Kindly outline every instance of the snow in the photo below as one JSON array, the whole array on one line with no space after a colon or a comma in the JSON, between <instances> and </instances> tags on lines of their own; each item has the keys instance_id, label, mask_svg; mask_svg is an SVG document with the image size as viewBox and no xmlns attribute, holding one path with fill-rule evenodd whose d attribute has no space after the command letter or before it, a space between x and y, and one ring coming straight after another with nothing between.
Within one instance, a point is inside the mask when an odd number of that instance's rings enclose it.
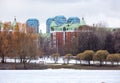
<instances>
[{"instance_id":1,"label":"snow","mask_svg":"<svg viewBox=\"0 0 120 83\"><path fill-rule=\"evenodd\" d=\"M53 62L55 61L50 58L44 57L46 58L38 58L35 60L31 60L30 63L35 63L42 64L46 64L50 63L54 64L55 63ZM58 64L55 64L56 65L60 65L64 63L63 58L61 56L58 60ZM72 59L69 61L69 65L76 64L76 60ZM6 58L6 62L15 62L15 60L13 59ZM95 62L93 63L93 61L91 61L89 62L92 64L99 64L99 62L98 61L94 61ZM88 64L88 63L84 61L80 61L83 63L81 64ZM19 63L21 61L18 59L16 59L16 62ZM107 62L108 65L111 65L111 62ZM79 61L77 61L77 65L78 64L81 62ZM114 61L114 65L117 65L116 61L115 63ZM120 66L120 63L118 63L119 64ZM0 60L1 62L1 58Z\"/></svg>"},{"instance_id":2,"label":"snow","mask_svg":"<svg viewBox=\"0 0 120 83\"><path fill-rule=\"evenodd\" d=\"M43 58L45 59L41 58L39 58L35 60L31 60L31 63L38 63L42 62L47 63L55 63L53 62L55 61L50 58ZM58 61L59 64L63 64L64 62L62 58L59 58ZM16 62L14 61L16 60L12 59L7 58L6 61L9 62ZM72 64L76 64L76 60L70 60L69 63ZM15 59L17 60L15 61L19 63L20 62L19 59ZM77 61L78 65L80 62L78 61ZM83 63L85 64L85 62L81 62Z\"/></svg>"},{"instance_id":3,"label":"snow","mask_svg":"<svg viewBox=\"0 0 120 83\"><path fill-rule=\"evenodd\" d=\"M1 70L0 73L0 83L100 83L104 82L105 83L120 83L120 78L119 80L120 74L120 70L83 70L67 69L49 69L45 70Z\"/></svg>"}]
</instances>

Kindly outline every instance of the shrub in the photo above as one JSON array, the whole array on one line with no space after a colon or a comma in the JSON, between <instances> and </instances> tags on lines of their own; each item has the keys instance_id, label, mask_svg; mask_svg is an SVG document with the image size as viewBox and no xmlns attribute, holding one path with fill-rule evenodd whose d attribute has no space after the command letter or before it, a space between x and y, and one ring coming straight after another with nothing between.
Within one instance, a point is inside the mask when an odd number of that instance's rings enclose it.
<instances>
[{"instance_id":1,"label":"shrub","mask_svg":"<svg viewBox=\"0 0 120 83\"><path fill-rule=\"evenodd\" d=\"M73 55L71 54L66 54L63 59L65 63L65 59L67 62L68 65L69 63L69 62Z\"/></svg>"},{"instance_id":2,"label":"shrub","mask_svg":"<svg viewBox=\"0 0 120 83\"><path fill-rule=\"evenodd\" d=\"M84 51L82 56L81 59L84 60L88 61L89 66L90 65L90 61L93 59L94 51L92 50L88 50Z\"/></svg>"},{"instance_id":3,"label":"shrub","mask_svg":"<svg viewBox=\"0 0 120 83\"><path fill-rule=\"evenodd\" d=\"M106 59L106 60L111 62L113 66L114 62L117 62L117 64L120 60L120 54L109 54Z\"/></svg>"},{"instance_id":4,"label":"shrub","mask_svg":"<svg viewBox=\"0 0 120 83\"><path fill-rule=\"evenodd\" d=\"M101 66L104 60L105 62L107 55L110 53L106 50L98 50L93 57L93 60L101 62L100 63Z\"/></svg>"},{"instance_id":5,"label":"shrub","mask_svg":"<svg viewBox=\"0 0 120 83\"><path fill-rule=\"evenodd\" d=\"M52 54L52 57L54 61L54 63L57 63L58 61L58 59L60 55L59 53L56 53Z\"/></svg>"},{"instance_id":6,"label":"shrub","mask_svg":"<svg viewBox=\"0 0 120 83\"><path fill-rule=\"evenodd\" d=\"M80 53L76 55L76 60L79 60L81 65L81 58L83 55L83 53Z\"/></svg>"}]
</instances>

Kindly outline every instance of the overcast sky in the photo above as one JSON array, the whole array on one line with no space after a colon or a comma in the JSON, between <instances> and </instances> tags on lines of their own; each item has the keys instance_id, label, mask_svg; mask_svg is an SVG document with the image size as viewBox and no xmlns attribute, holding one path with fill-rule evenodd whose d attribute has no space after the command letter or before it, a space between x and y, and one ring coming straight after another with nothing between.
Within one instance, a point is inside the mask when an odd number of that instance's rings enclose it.
<instances>
[{"instance_id":1,"label":"overcast sky","mask_svg":"<svg viewBox=\"0 0 120 83\"><path fill-rule=\"evenodd\" d=\"M40 28L45 31L45 27L46 19L50 17L53 17L57 15L63 15L67 18L68 18L72 16L76 16L80 18L84 17L86 22L89 25L93 25L91 24L96 23L103 22L107 24L107 26L112 27L120 27L120 0L0 0L0 21L4 22L5 21L13 21L14 15L15 17L16 15L17 21L21 22L25 22L28 18L37 18L40 22Z\"/></svg>"}]
</instances>

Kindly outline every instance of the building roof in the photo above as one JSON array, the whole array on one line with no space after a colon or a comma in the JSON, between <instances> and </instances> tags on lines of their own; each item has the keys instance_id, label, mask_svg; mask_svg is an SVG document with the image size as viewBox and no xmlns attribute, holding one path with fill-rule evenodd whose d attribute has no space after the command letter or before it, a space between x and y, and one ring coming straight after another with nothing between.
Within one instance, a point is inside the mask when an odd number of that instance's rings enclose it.
<instances>
[{"instance_id":1,"label":"building roof","mask_svg":"<svg viewBox=\"0 0 120 83\"><path fill-rule=\"evenodd\" d=\"M76 18L70 18L73 20L70 20L70 22L63 24L60 26L59 26L55 23L57 22L53 20L50 25L51 30L54 31L60 31L71 30L75 30L75 29L80 27L81 26L86 25L86 22L85 22L83 17L80 23L78 22L79 20L80 19L76 20ZM74 23L71 21L76 21Z\"/></svg>"},{"instance_id":2,"label":"building roof","mask_svg":"<svg viewBox=\"0 0 120 83\"><path fill-rule=\"evenodd\" d=\"M56 23L54 22L56 21L52 21L51 25L50 23L50 28L55 30L52 31L59 29L58 28L58 27Z\"/></svg>"},{"instance_id":3,"label":"building roof","mask_svg":"<svg viewBox=\"0 0 120 83\"><path fill-rule=\"evenodd\" d=\"M56 25L55 21L51 21L53 22L50 24L50 27L57 27L57 23Z\"/></svg>"},{"instance_id":4,"label":"building roof","mask_svg":"<svg viewBox=\"0 0 120 83\"><path fill-rule=\"evenodd\" d=\"M80 24L78 23L73 23L75 24L71 24L68 26L68 30L74 30L80 26Z\"/></svg>"},{"instance_id":5,"label":"building roof","mask_svg":"<svg viewBox=\"0 0 120 83\"><path fill-rule=\"evenodd\" d=\"M85 25L86 25L86 23L84 19L83 17L80 23L80 26Z\"/></svg>"},{"instance_id":6,"label":"building roof","mask_svg":"<svg viewBox=\"0 0 120 83\"><path fill-rule=\"evenodd\" d=\"M57 26L57 25L53 20L50 26L51 27L55 29L53 30L59 31L63 31L64 26L66 29L67 30L74 30L80 26L80 24L79 23L69 24L67 23L60 26Z\"/></svg>"},{"instance_id":7,"label":"building roof","mask_svg":"<svg viewBox=\"0 0 120 83\"><path fill-rule=\"evenodd\" d=\"M13 29L15 27L17 22L15 17L14 20L12 24Z\"/></svg>"}]
</instances>

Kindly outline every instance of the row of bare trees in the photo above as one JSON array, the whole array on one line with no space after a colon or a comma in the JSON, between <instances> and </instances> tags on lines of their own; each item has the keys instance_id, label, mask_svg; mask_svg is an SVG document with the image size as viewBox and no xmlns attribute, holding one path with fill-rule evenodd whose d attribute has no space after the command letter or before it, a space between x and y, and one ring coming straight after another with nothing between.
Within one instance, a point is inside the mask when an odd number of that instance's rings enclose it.
<instances>
[{"instance_id":1,"label":"row of bare trees","mask_svg":"<svg viewBox=\"0 0 120 83\"><path fill-rule=\"evenodd\" d=\"M83 52L85 50L95 50L93 51L102 50L106 50L111 53L120 53L120 42L119 44L120 40L120 30L112 31L111 31L107 28L97 28L94 30L89 31L91 32L80 32L78 37L79 39L78 44L79 42L78 49L79 49L78 52Z\"/></svg>"}]
</instances>

